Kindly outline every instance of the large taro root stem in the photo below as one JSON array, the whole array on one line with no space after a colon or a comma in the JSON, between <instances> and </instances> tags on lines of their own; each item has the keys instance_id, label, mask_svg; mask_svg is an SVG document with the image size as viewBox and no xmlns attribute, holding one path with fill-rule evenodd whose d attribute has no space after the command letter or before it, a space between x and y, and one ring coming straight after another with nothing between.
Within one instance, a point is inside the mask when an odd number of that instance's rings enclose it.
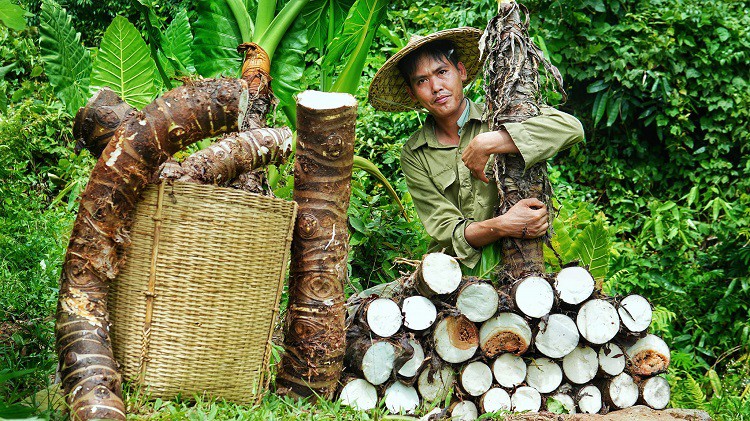
<instances>
[{"instance_id":1,"label":"large taro root stem","mask_svg":"<svg viewBox=\"0 0 750 421\"><path fill-rule=\"evenodd\" d=\"M299 207L293 238L289 282L289 301L285 327L284 352L277 377L278 393L295 397L313 396L332 399L341 373L345 349L345 302L343 288L347 273L348 239L347 211L350 199L356 105L356 100L350 95L305 91L298 96L298 136L295 167L294 198Z\"/></svg>"},{"instance_id":2,"label":"large taro root stem","mask_svg":"<svg viewBox=\"0 0 750 421\"><path fill-rule=\"evenodd\" d=\"M480 43L486 60L484 74L487 107L486 115L490 130L498 130L506 123L523 121L540 113L539 64L543 64L554 81L561 87L562 81L559 71L544 58L540 49L534 45L528 34L528 14L524 23L520 18L520 7L516 2L501 2L498 14L490 20ZM546 162L538 163L524 172L525 163L521 155L497 155L494 170L499 190L498 215L504 214L522 198L537 198L546 204L550 210L552 192L546 170ZM503 280L513 280L530 275L540 275L545 272L543 253L544 236L536 239L524 239L506 238L501 240L504 263L499 278Z\"/></svg>"},{"instance_id":3,"label":"large taro root stem","mask_svg":"<svg viewBox=\"0 0 750 421\"><path fill-rule=\"evenodd\" d=\"M80 108L75 117L73 129L73 135L76 140L75 153L80 153L81 150L86 149L95 157L99 157L119 126L127 119L135 115L138 111L125 102L112 90L105 87L98 91L85 106Z\"/></svg>"},{"instance_id":4,"label":"large taro root stem","mask_svg":"<svg viewBox=\"0 0 750 421\"><path fill-rule=\"evenodd\" d=\"M250 72L242 76L255 84L251 91L249 81L242 79L202 80L173 89L124 122L116 131L98 161L83 194L62 269L56 328L56 341L62 385L73 420L107 419L126 420L122 398L121 379L111 348L107 307L108 282L115 278L128 244L128 231L132 223L132 213L143 188L161 164L172 154L197 140L238 130L247 118L260 118L258 112L271 102L269 87L262 84L270 80L261 73L255 76Z\"/></svg>"}]
</instances>

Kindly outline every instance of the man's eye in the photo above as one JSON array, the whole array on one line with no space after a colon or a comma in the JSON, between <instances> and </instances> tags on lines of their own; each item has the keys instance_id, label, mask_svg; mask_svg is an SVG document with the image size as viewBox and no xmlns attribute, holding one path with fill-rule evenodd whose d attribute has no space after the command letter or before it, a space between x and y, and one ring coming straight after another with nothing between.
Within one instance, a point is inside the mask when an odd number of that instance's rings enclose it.
<instances>
[{"instance_id":1,"label":"man's eye","mask_svg":"<svg viewBox=\"0 0 750 421\"><path fill-rule=\"evenodd\" d=\"M442 69L439 71L439 75L440 73L441 75L447 73L447 69Z\"/></svg>"}]
</instances>

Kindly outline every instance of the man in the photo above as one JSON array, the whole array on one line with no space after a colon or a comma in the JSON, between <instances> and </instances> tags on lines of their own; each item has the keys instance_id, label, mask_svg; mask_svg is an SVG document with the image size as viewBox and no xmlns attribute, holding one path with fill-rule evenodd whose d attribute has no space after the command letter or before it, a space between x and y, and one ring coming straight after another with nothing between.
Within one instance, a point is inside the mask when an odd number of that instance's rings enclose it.
<instances>
[{"instance_id":1,"label":"man","mask_svg":"<svg viewBox=\"0 0 750 421\"><path fill-rule=\"evenodd\" d=\"M376 74L370 87L369 100L376 109L387 111L404 111L423 108L430 114L423 125L404 145L401 156L402 169L417 212L433 242L431 250L444 249L472 269L480 259L480 248L504 237L533 238L543 235L548 230L548 212L544 204L535 198L521 200L505 214L493 217L498 200L497 185L484 174L493 154L521 154L528 168L583 140L583 130L579 121L572 116L549 107L542 107L542 114L520 123L508 123L499 131L489 131L487 123L482 120L483 106L464 98L463 89L478 73L481 65L478 43L483 32L473 28L459 28L442 31L423 37L412 37L407 46L390 58Z\"/></svg>"}]
</instances>

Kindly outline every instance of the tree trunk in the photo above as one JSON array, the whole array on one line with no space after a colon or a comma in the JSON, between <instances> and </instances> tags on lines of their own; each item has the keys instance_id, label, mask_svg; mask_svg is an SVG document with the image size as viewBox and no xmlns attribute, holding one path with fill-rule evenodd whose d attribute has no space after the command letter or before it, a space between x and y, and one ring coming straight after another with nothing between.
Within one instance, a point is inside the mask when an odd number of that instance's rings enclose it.
<instances>
[{"instance_id":1,"label":"tree trunk","mask_svg":"<svg viewBox=\"0 0 750 421\"><path fill-rule=\"evenodd\" d=\"M479 334L480 338L480 346L484 354L488 358L494 358L499 355L506 352L518 355L524 354L528 349L531 343L532 333L528 323L519 315L512 313L501 313L482 324Z\"/></svg>"},{"instance_id":2,"label":"tree trunk","mask_svg":"<svg viewBox=\"0 0 750 421\"><path fill-rule=\"evenodd\" d=\"M539 325L539 329L534 342L536 350L545 355L551 358L560 358L564 357L574 350L578 344L580 336L575 322L570 318L562 314L553 314L545 319L543 318ZM594 352L594 360L596 360L596 355Z\"/></svg>"},{"instance_id":3,"label":"tree trunk","mask_svg":"<svg viewBox=\"0 0 750 421\"><path fill-rule=\"evenodd\" d=\"M670 352L669 348L663 340L657 336L652 334L647 334L644 338L640 339L633 345L627 349L626 353L628 360L628 368L632 374L645 377L649 377L666 371L670 363Z\"/></svg>"},{"instance_id":4,"label":"tree trunk","mask_svg":"<svg viewBox=\"0 0 750 421\"><path fill-rule=\"evenodd\" d=\"M82 149L87 149L95 159L99 157L122 122L136 114L137 110L122 100L114 91L105 87L98 91L88 102L85 107L80 108L75 117L73 129L73 135L76 140L75 153L79 154Z\"/></svg>"},{"instance_id":5,"label":"tree trunk","mask_svg":"<svg viewBox=\"0 0 750 421\"><path fill-rule=\"evenodd\" d=\"M488 22L487 28L482 39L483 55L487 57L484 75L487 107L486 114L490 130L498 130L506 123L523 121L540 113L539 77L538 64L542 62L561 86L562 82L559 72L544 58L542 53L533 43L527 33L528 17L525 23L521 22L518 3L500 3L498 14ZM523 158L518 154L496 156L494 171L499 190L498 215L503 214L523 198L538 198L552 209L550 201L552 193L546 170L546 162L537 163L526 171ZM546 236L535 239L505 238L501 240L504 263L500 271L500 279L515 280L530 275L540 275L544 273L543 244Z\"/></svg>"},{"instance_id":6,"label":"tree trunk","mask_svg":"<svg viewBox=\"0 0 750 421\"><path fill-rule=\"evenodd\" d=\"M292 245L289 286L289 301L285 327L285 350L277 377L278 393L294 397L318 396L328 399L333 397L341 373L345 347L345 331L344 284L347 274L348 239L347 214L351 190L356 101L351 95L305 91L298 96L298 139L296 152L294 198L299 207Z\"/></svg>"},{"instance_id":7,"label":"tree trunk","mask_svg":"<svg viewBox=\"0 0 750 421\"><path fill-rule=\"evenodd\" d=\"M493 387L484 394L481 398L479 404L483 413L502 411L500 410L511 411L511 398L507 391L498 387Z\"/></svg>"},{"instance_id":8,"label":"tree trunk","mask_svg":"<svg viewBox=\"0 0 750 421\"><path fill-rule=\"evenodd\" d=\"M511 397L511 410L515 412L529 411L532 412L538 412L541 407L542 400L541 395L537 389L529 386L523 386L518 388L517 388Z\"/></svg>"},{"instance_id":9,"label":"tree trunk","mask_svg":"<svg viewBox=\"0 0 750 421\"><path fill-rule=\"evenodd\" d=\"M541 393L550 393L556 389L561 385L563 377L562 370L558 364L549 358L543 357L531 359L527 367L526 383Z\"/></svg>"}]
</instances>

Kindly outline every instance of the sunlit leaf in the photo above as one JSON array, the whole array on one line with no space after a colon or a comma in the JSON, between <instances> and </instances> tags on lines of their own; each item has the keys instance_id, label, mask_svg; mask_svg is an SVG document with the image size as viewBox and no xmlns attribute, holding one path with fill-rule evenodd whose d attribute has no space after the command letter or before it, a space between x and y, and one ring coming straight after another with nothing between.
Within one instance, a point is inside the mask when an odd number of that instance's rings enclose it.
<instances>
[{"instance_id":1,"label":"sunlit leaf","mask_svg":"<svg viewBox=\"0 0 750 421\"><path fill-rule=\"evenodd\" d=\"M125 101L132 106L139 109L150 103L158 93L153 80L156 73L156 66L150 55L150 50L136 28L126 18L118 16L112 22L106 31L94 64L91 79L91 85L99 87L109 87L114 91Z\"/></svg>"},{"instance_id":2,"label":"sunlit leaf","mask_svg":"<svg viewBox=\"0 0 750 421\"><path fill-rule=\"evenodd\" d=\"M609 233L602 221L599 220L586 226L582 232L576 237L573 244L573 248L580 260L581 265L588 266L590 272L599 286L606 277L608 272L610 249L610 242Z\"/></svg>"},{"instance_id":3,"label":"sunlit leaf","mask_svg":"<svg viewBox=\"0 0 750 421\"><path fill-rule=\"evenodd\" d=\"M92 63L89 53L80 42L80 33L75 32L72 23L72 18L58 4L51 0L43 0L39 25L41 58L45 64L45 71L56 94L63 102L68 112L73 115L85 104L89 97L89 86Z\"/></svg>"},{"instance_id":4,"label":"sunlit leaf","mask_svg":"<svg viewBox=\"0 0 750 421\"><path fill-rule=\"evenodd\" d=\"M25 10L21 7L13 3L9 0L0 0L0 21L7 27L16 31L23 31L26 27L26 23L24 18Z\"/></svg>"},{"instance_id":5,"label":"sunlit leaf","mask_svg":"<svg viewBox=\"0 0 750 421\"><path fill-rule=\"evenodd\" d=\"M341 28L342 21L346 18L347 12L353 3L353 0L311 0L305 7L301 13L302 18L305 22L308 30L308 38L310 42L310 47L318 48L322 52L327 47L328 41L336 35L337 28Z\"/></svg>"}]
</instances>

